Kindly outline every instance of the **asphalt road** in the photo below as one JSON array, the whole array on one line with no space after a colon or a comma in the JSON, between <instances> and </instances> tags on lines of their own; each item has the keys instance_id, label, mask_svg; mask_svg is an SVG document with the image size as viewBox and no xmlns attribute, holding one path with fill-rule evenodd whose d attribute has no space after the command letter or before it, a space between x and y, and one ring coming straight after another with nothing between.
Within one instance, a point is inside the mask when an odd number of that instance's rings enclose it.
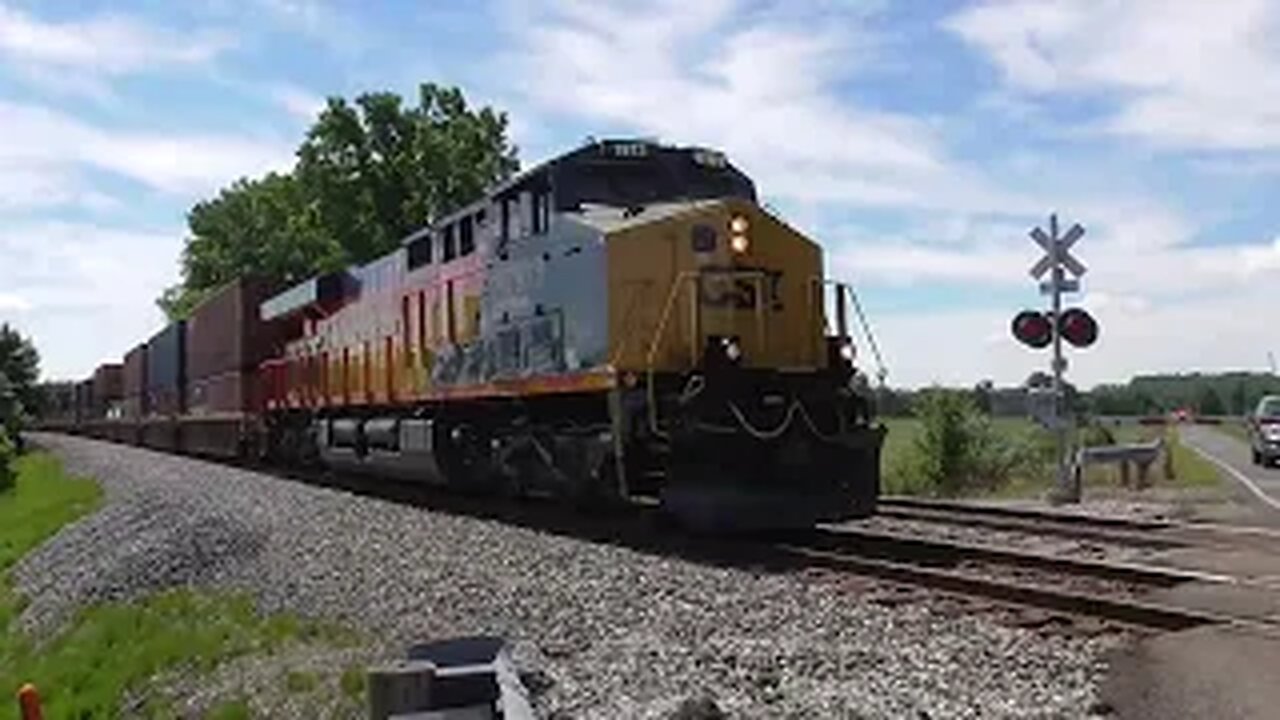
<instances>
[{"instance_id":1,"label":"asphalt road","mask_svg":"<svg viewBox=\"0 0 1280 720\"><path fill-rule=\"evenodd\" d=\"M1235 484L1238 489L1244 491L1236 495L1249 497L1253 505L1268 510L1268 514L1280 519L1280 469L1273 467L1264 467L1252 464L1250 447L1240 440L1210 427L1189 425L1179 427L1180 436L1185 444L1200 452L1204 457L1218 466L1225 479Z\"/></svg>"}]
</instances>

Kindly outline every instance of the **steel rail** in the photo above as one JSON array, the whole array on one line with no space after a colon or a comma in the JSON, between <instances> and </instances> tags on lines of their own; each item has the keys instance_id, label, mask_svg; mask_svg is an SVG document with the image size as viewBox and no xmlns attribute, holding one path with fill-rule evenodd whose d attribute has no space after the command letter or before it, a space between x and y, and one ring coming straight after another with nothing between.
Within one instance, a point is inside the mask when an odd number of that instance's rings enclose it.
<instances>
[{"instance_id":1,"label":"steel rail","mask_svg":"<svg viewBox=\"0 0 1280 720\"><path fill-rule=\"evenodd\" d=\"M1013 531L1044 536L1052 536L1154 549L1169 549L1190 545L1189 539L1169 535L1164 531L1138 530L1082 524L1069 520L987 515L947 509L889 505L877 508L877 516L894 519L949 525L957 525Z\"/></svg>"},{"instance_id":2,"label":"steel rail","mask_svg":"<svg viewBox=\"0 0 1280 720\"><path fill-rule=\"evenodd\" d=\"M916 585L962 595L1098 618L1133 626L1157 630L1176 631L1212 624L1243 624L1247 621L1191 609L1170 606L1133 599L1123 599L1042 586L989 577L948 569L928 567L910 563L786 545L779 547L794 554L797 560L815 566Z\"/></svg>"}]
</instances>

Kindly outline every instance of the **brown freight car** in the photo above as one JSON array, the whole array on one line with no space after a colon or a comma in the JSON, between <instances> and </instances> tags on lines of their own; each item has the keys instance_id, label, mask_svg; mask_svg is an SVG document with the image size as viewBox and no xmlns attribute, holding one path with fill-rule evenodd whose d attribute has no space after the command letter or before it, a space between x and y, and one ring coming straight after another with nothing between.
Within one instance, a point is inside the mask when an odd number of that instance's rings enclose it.
<instances>
[{"instance_id":1,"label":"brown freight car","mask_svg":"<svg viewBox=\"0 0 1280 720\"><path fill-rule=\"evenodd\" d=\"M119 401L123 395L123 365L116 363L110 363L99 366L96 370L93 377L93 397L95 404L95 414L106 417L111 416L114 409L118 407Z\"/></svg>"},{"instance_id":2,"label":"brown freight car","mask_svg":"<svg viewBox=\"0 0 1280 720\"><path fill-rule=\"evenodd\" d=\"M259 307L271 294L271 286L260 278L249 277L240 279L221 288L197 307L186 323L186 378L190 382L222 375L234 371L255 370L261 362L278 354L282 342L277 324L261 321Z\"/></svg>"},{"instance_id":3,"label":"brown freight car","mask_svg":"<svg viewBox=\"0 0 1280 720\"><path fill-rule=\"evenodd\" d=\"M282 338L278 322L263 322L258 308L270 295L271 287L260 278L249 277L240 279L221 288L194 310L187 322L185 341L186 375L186 411L181 424L182 444L189 453L217 456L242 456L255 430L260 402L257 390L257 367L263 361L279 353Z\"/></svg>"},{"instance_id":4,"label":"brown freight car","mask_svg":"<svg viewBox=\"0 0 1280 720\"><path fill-rule=\"evenodd\" d=\"M122 409L124 418L135 419L144 417L148 413L147 392L147 345L143 343L129 351L124 358L122 377L123 390Z\"/></svg>"}]
</instances>

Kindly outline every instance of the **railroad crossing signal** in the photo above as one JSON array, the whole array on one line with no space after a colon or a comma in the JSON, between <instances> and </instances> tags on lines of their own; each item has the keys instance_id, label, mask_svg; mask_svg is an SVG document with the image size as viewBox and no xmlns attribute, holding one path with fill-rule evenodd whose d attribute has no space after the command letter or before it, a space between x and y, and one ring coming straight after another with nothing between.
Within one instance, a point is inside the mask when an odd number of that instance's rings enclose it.
<instances>
[{"instance_id":1,"label":"railroad crossing signal","mask_svg":"<svg viewBox=\"0 0 1280 720\"><path fill-rule=\"evenodd\" d=\"M1052 340L1053 330L1049 317L1044 313L1033 310L1024 310L1016 315L1012 322L1012 330L1014 337L1024 344L1036 349L1042 349L1048 346Z\"/></svg>"},{"instance_id":2,"label":"railroad crossing signal","mask_svg":"<svg viewBox=\"0 0 1280 720\"><path fill-rule=\"evenodd\" d=\"M1062 337L1075 347L1082 348L1088 347L1096 341L1098 336L1098 325L1092 316L1086 311L1080 308L1070 308L1061 313L1058 324L1058 331Z\"/></svg>"},{"instance_id":3,"label":"railroad crossing signal","mask_svg":"<svg viewBox=\"0 0 1280 720\"><path fill-rule=\"evenodd\" d=\"M1042 349L1048 347L1053 339L1055 329L1052 314L1034 310L1023 310L1016 315L1011 324L1012 333L1017 340L1034 349ZM1096 342L1099 332L1098 324L1091 314L1080 308L1069 308L1061 312L1056 329L1060 337L1075 347L1087 348ZM1067 365L1064 358L1057 362L1064 370Z\"/></svg>"},{"instance_id":4,"label":"railroad crossing signal","mask_svg":"<svg viewBox=\"0 0 1280 720\"><path fill-rule=\"evenodd\" d=\"M1062 407L1064 399L1062 375L1068 365L1061 349L1063 340L1077 347L1088 347L1097 340L1098 325L1088 313L1080 308L1062 309L1062 293L1080 291L1079 278L1088 271L1084 264L1070 253L1070 249L1086 232L1080 224L1074 224L1063 234L1059 233L1058 217L1050 215L1048 232L1038 226L1029 232L1031 239L1044 251L1044 255L1030 269L1031 278L1040 280L1049 274L1039 285L1041 293L1051 297L1051 307L1048 312L1026 310L1015 316L1012 328L1016 339L1033 348L1041 349L1052 345L1051 369L1053 374L1053 383L1047 397L1048 407L1040 406L1036 412L1048 426L1054 428L1058 437L1058 498L1065 501L1080 501L1080 483L1074 482L1068 459L1067 425L1070 419Z\"/></svg>"}]
</instances>

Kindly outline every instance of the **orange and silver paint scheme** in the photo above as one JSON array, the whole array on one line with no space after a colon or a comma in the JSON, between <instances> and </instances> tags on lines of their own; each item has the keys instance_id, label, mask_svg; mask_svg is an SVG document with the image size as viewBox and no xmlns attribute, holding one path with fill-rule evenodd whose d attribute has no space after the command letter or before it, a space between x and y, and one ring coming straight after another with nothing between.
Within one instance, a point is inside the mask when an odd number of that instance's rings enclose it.
<instances>
[{"instance_id":1,"label":"orange and silver paint scheme","mask_svg":"<svg viewBox=\"0 0 1280 720\"><path fill-rule=\"evenodd\" d=\"M801 518L865 515L874 504L882 429L873 427L864 402L851 390L852 367L835 348L849 341L842 327L832 337L826 324L821 249L815 242L758 204L753 183L718 153L700 148L673 148L642 141L610 141L581 147L502 184L480 200L406 238L401 248L368 264L309 281L263 304L263 318L303 317L283 354L260 368L266 407L281 447L315 447L323 461L362 467L379 462L413 476L412 453L422 453L422 472L449 483L499 484L620 497L653 494L683 508L742 507L741 496L751 496L760 510L803 495ZM747 468L706 454L711 448L752 462Z\"/></svg>"}]
</instances>

